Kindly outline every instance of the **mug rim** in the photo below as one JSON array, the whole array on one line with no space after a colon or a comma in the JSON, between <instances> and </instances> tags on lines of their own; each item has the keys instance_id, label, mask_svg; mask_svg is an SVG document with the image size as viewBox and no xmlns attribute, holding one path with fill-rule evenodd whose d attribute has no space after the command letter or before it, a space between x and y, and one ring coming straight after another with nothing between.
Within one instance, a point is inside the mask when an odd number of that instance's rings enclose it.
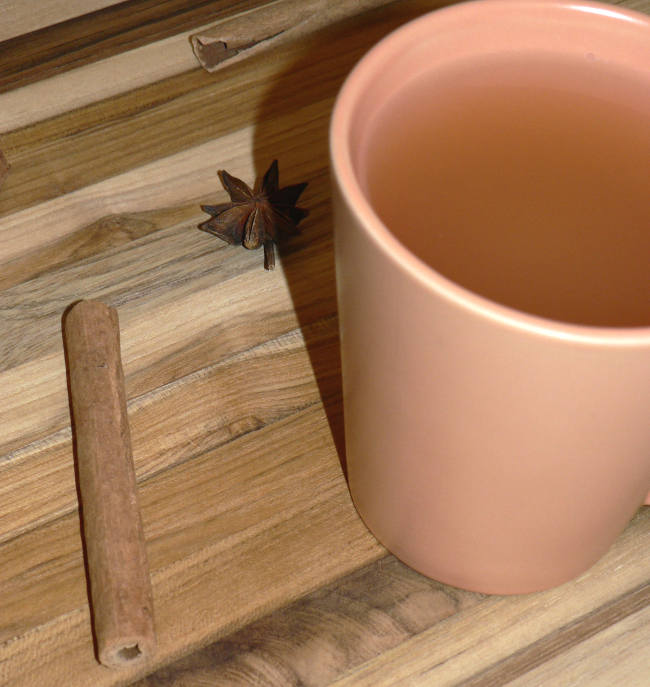
<instances>
[{"instance_id":1,"label":"mug rim","mask_svg":"<svg viewBox=\"0 0 650 687\"><path fill-rule=\"evenodd\" d=\"M383 253L422 285L467 310L503 326L526 330L534 334L589 344L634 346L645 345L650 346L650 325L628 326L582 324L553 319L514 308L484 296L443 275L412 252L395 236L376 214L359 183L348 142L356 105L363 96L366 84L377 75L377 68L383 60L383 55L399 44L403 44L414 37L424 24L438 21L439 17L462 19L464 15L473 15L476 11L515 10L519 13L533 9L544 11L576 11L590 14L602 22L617 20L635 23L650 34L650 17L642 13L591 0L467 0L434 10L407 22L391 32L367 51L347 76L338 94L333 108L329 132L330 163L335 181L341 194L366 234Z\"/></svg>"}]
</instances>

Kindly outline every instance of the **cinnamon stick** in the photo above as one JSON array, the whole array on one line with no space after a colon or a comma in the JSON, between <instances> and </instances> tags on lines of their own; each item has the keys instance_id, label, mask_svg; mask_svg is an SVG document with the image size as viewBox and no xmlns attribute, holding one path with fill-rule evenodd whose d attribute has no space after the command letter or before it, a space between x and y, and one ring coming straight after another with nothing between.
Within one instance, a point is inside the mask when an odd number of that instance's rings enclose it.
<instances>
[{"instance_id":1,"label":"cinnamon stick","mask_svg":"<svg viewBox=\"0 0 650 687\"><path fill-rule=\"evenodd\" d=\"M69 310L63 320L76 448L76 455L94 632L98 659L105 666L117 667L145 660L155 649L152 594L142 525L137 500L136 482L131 450L119 337L118 311L98 301L80 301Z\"/></svg>"}]
</instances>

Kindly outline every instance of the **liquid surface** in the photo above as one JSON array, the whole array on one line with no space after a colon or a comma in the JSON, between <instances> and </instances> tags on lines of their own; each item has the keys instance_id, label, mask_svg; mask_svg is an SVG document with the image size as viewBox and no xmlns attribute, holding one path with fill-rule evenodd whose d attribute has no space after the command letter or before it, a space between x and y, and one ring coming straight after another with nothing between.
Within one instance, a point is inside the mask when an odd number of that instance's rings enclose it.
<instances>
[{"instance_id":1,"label":"liquid surface","mask_svg":"<svg viewBox=\"0 0 650 687\"><path fill-rule=\"evenodd\" d=\"M438 272L471 290L500 303L550 319L600 326L650 326L650 82L588 59L581 61L534 54L516 59L500 56L446 68L407 84L368 124L358 174L376 213L401 242Z\"/></svg>"}]
</instances>

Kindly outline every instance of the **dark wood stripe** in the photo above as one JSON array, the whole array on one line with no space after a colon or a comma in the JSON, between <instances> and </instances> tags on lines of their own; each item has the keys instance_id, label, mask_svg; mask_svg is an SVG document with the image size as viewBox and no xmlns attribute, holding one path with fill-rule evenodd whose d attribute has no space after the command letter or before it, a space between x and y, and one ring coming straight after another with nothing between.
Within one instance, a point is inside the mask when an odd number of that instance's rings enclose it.
<instances>
[{"instance_id":1,"label":"dark wood stripe","mask_svg":"<svg viewBox=\"0 0 650 687\"><path fill-rule=\"evenodd\" d=\"M36 81L170 36L268 3L270 0L207 0L192 2L185 0L131 0L16 37L0 43L0 93L32 83Z\"/></svg>"},{"instance_id":2,"label":"dark wood stripe","mask_svg":"<svg viewBox=\"0 0 650 687\"><path fill-rule=\"evenodd\" d=\"M496 687L506 684L523 675L600 632L650 604L650 583L645 583L625 595L608 603L580 618L553 632L505 659L478 673L463 683L463 687Z\"/></svg>"}]
</instances>

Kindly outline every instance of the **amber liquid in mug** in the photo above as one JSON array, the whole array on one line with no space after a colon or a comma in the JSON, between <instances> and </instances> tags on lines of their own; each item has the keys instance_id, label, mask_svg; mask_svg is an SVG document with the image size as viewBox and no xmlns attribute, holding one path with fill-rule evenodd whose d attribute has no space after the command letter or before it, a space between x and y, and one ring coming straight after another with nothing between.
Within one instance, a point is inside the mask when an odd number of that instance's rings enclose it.
<instances>
[{"instance_id":1,"label":"amber liquid in mug","mask_svg":"<svg viewBox=\"0 0 650 687\"><path fill-rule=\"evenodd\" d=\"M514 58L497 55L436 70L407 84L369 121L358 173L377 215L403 244L442 275L485 297L526 312L558 320L598 326L650 326L650 81L602 63L590 54L582 60L534 54Z\"/></svg>"}]
</instances>

